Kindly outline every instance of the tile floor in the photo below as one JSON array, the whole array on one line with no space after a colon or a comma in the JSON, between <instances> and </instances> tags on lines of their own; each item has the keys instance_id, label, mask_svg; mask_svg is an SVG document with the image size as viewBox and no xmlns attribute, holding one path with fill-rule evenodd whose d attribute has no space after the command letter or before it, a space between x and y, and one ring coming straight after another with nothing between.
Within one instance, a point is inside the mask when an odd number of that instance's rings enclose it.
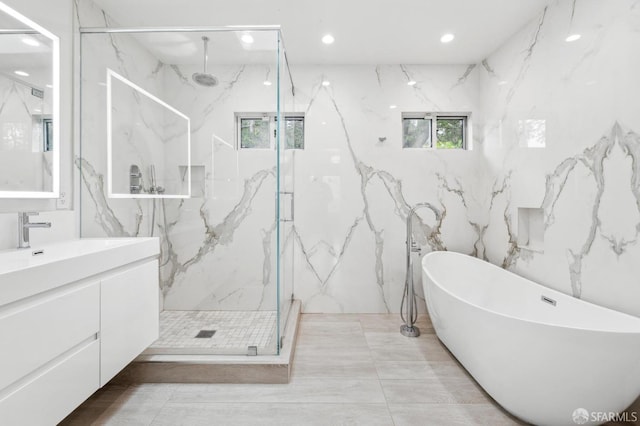
<instances>
[{"instance_id":1,"label":"tile floor","mask_svg":"<svg viewBox=\"0 0 640 426\"><path fill-rule=\"evenodd\" d=\"M522 424L502 410L472 379L437 339L427 318L422 316L417 324L423 333L418 339L406 338L399 334L400 320L397 315L330 315L304 314L301 319L291 382L286 385L180 384L146 384L127 386L107 385L64 420L61 425L184 425L189 426L234 425L367 425L417 425L509 425Z\"/></svg>"},{"instance_id":2,"label":"tile floor","mask_svg":"<svg viewBox=\"0 0 640 426\"><path fill-rule=\"evenodd\" d=\"M277 311L169 311L160 312L160 338L150 346L150 353L174 353L241 354L247 354L247 346L257 346L259 353L273 354L276 350L275 341ZM200 330L216 330L215 334L209 338L195 338Z\"/></svg>"}]
</instances>

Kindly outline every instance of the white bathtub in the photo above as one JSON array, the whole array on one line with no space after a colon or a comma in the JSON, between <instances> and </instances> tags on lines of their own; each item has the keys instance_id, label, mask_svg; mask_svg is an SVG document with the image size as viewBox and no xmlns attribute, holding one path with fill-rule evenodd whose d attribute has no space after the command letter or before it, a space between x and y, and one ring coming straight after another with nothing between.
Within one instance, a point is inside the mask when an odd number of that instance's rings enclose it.
<instances>
[{"instance_id":1,"label":"white bathtub","mask_svg":"<svg viewBox=\"0 0 640 426\"><path fill-rule=\"evenodd\" d=\"M434 252L426 255L422 261L424 290L430 316L438 337L486 391L507 410L517 417L536 425L601 424L629 406L640 395L640 319L576 299L540 285L476 258L454 252ZM580 414L587 414L587 418L575 418Z\"/></svg>"}]
</instances>

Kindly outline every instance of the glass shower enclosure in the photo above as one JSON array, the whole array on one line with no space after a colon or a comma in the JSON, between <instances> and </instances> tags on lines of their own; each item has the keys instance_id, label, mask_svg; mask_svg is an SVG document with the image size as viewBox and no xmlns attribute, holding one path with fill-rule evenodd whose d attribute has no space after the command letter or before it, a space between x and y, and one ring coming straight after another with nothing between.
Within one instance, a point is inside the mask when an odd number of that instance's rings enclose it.
<instances>
[{"instance_id":1,"label":"glass shower enclosure","mask_svg":"<svg viewBox=\"0 0 640 426\"><path fill-rule=\"evenodd\" d=\"M278 354L293 296L292 251L287 249L293 222L293 157L285 142L286 112L293 99L293 84L286 59L282 35L278 27L217 27L211 28L81 28L80 151L74 162L80 173L80 232L82 237L159 237L161 248L159 276L161 285L160 337L147 352L155 354Z\"/></svg>"}]
</instances>

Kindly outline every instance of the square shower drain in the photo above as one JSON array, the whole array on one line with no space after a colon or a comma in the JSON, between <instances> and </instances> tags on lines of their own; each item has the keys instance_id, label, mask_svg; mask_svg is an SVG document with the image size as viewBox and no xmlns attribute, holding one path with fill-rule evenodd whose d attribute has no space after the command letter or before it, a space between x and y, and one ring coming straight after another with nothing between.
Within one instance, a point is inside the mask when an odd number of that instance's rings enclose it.
<instances>
[{"instance_id":1,"label":"square shower drain","mask_svg":"<svg viewBox=\"0 0 640 426\"><path fill-rule=\"evenodd\" d=\"M197 338L211 338L216 332L216 330L200 330L198 334L194 337Z\"/></svg>"}]
</instances>

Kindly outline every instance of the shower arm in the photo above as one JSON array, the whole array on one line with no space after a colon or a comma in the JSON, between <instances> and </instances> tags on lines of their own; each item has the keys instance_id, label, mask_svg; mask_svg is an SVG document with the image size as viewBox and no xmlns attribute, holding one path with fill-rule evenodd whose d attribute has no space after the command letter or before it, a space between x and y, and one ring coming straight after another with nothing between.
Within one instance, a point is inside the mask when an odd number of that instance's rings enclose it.
<instances>
[{"instance_id":1,"label":"shower arm","mask_svg":"<svg viewBox=\"0 0 640 426\"><path fill-rule=\"evenodd\" d=\"M208 52L208 46L209 38L205 36L205 37L202 38L204 43L204 64L204 69L203 73L206 74L207 72Z\"/></svg>"}]
</instances>

